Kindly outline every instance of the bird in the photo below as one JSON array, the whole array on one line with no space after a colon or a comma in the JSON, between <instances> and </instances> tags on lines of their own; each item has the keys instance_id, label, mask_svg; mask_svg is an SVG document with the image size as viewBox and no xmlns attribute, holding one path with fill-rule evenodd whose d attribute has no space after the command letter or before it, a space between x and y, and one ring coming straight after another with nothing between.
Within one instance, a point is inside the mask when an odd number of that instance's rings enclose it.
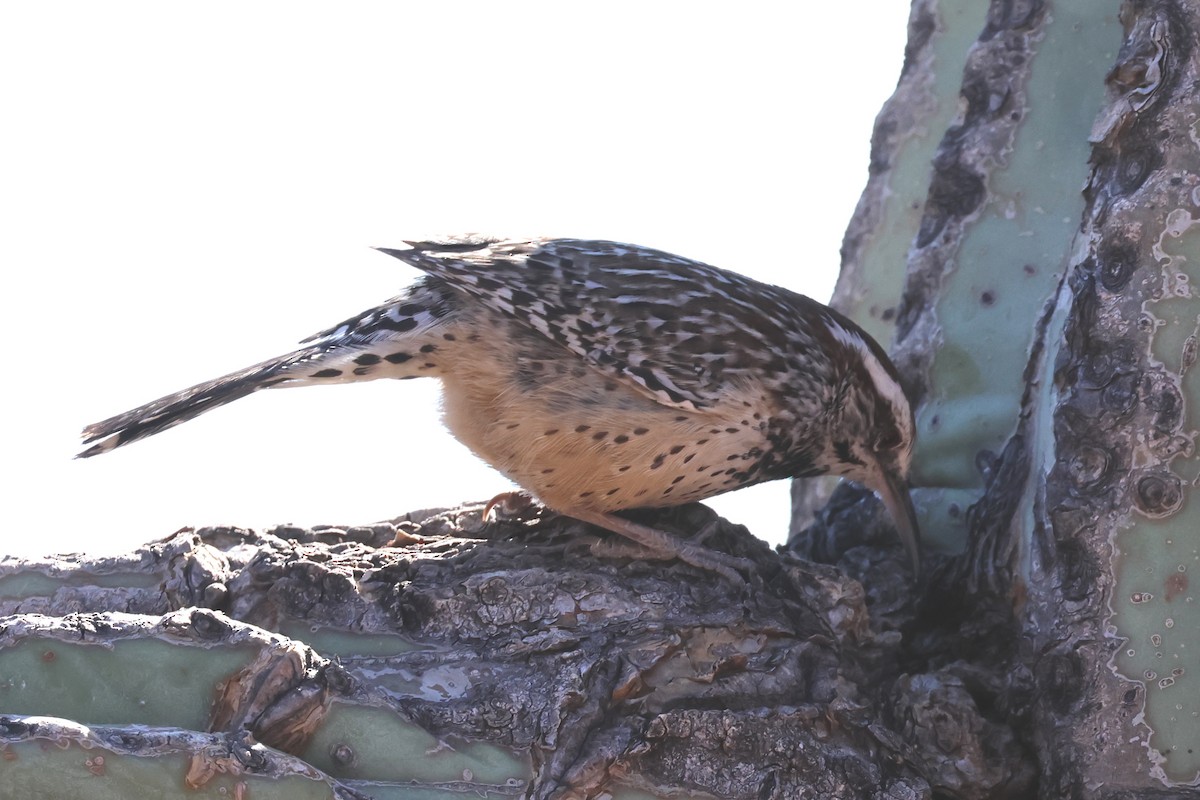
<instances>
[{"instance_id":1,"label":"bird","mask_svg":"<svg viewBox=\"0 0 1200 800\"><path fill-rule=\"evenodd\" d=\"M553 238L502 238L473 234L407 241L404 248L377 248L425 273L402 294L301 341L299 348L85 427L83 459L152 435L262 389L429 376L442 380L444 423L454 437L552 511L624 536L660 558L675 558L730 577L742 561L621 515L624 510L678 506L768 480L834 475L859 483L882 498L916 574L919 570L919 531L907 481L915 433L913 412L895 367L879 344L846 316L809 297L665 251L612 241Z\"/></svg>"}]
</instances>

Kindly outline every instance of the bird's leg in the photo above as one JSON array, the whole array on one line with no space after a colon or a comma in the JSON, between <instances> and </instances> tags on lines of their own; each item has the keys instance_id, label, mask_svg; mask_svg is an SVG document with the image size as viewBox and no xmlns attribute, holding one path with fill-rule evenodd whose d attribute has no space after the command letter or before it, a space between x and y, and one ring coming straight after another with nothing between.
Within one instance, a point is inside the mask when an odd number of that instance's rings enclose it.
<instances>
[{"instance_id":1,"label":"bird's leg","mask_svg":"<svg viewBox=\"0 0 1200 800\"><path fill-rule=\"evenodd\" d=\"M703 545L721 528L721 522L719 518L711 520L702 527L691 539L695 543Z\"/></svg>"},{"instance_id":2,"label":"bird's leg","mask_svg":"<svg viewBox=\"0 0 1200 800\"><path fill-rule=\"evenodd\" d=\"M619 558L671 560L675 558L697 567L717 573L739 585L746 581L736 570L749 570L754 564L748 560L726 555L672 535L666 532L630 521L613 514L572 510L567 516L621 535L634 546L606 543L602 549L592 548L607 557ZM519 519L535 515L542 507L535 497L528 492L518 490L499 494L486 503L482 519ZM706 539L720 527L715 521L703 527L698 535L700 541Z\"/></svg>"},{"instance_id":3,"label":"bird's leg","mask_svg":"<svg viewBox=\"0 0 1200 800\"><path fill-rule=\"evenodd\" d=\"M564 513L576 519L605 529L623 536L662 558L676 558L691 565L720 575L736 585L743 585L747 580L737 570L752 570L753 562L703 547L660 530L628 520L614 514L573 509Z\"/></svg>"}]
</instances>

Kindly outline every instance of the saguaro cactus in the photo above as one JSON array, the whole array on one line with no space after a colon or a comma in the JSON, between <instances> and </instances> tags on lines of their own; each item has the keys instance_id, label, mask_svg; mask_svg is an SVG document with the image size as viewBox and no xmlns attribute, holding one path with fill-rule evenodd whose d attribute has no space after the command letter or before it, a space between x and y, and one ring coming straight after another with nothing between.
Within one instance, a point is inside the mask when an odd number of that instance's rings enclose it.
<instances>
[{"instance_id":1,"label":"saguaro cactus","mask_svg":"<svg viewBox=\"0 0 1200 800\"><path fill-rule=\"evenodd\" d=\"M1189 797L1200 783L1200 608L1192 581L1200 563L1200 514L1188 496L1200 477L1194 445L1200 305L1190 284L1200 245L1192 225L1200 215L1200 0L914 0L905 68L876 125L870 180L847 234L835 303L891 348L920 411L914 475L928 552L924 575L914 584L872 497L845 487L821 504L799 495L793 538L778 553L695 505L652 516L656 526L712 533L705 542L756 564L744 587L680 565L637 559L569 519L483 520L479 504L357 528L185 530L123 558L0 559L0 797L188 796L442 798L462 797L993 798Z\"/></svg>"},{"instance_id":2,"label":"saguaro cactus","mask_svg":"<svg viewBox=\"0 0 1200 800\"><path fill-rule=\"evenodd\" d=\"M906 73L877 126L874 174L847 238L838 302L880 326L895 319L895 355L919 404L920 442L914 465L925 531L943 551L960 553L934 575L928 598L940 598L943 611L921 613L915 638L928 668L941 658L1000 663L1006 677L972 693L1018 732L1039 767L1041 797L1172 796L1200 782L1200 693L1195 690L1200 613L1189 577L1200 565L1200 529L1187 496L1196 479L1193 367L1200 309L1189 281L1200 251L1191 228L1200 203L1196 30L1200 30L1200 4L1192 2L993 2L967 55L957 95L942 90L954 23L982 5L915 3ZM904 287L887 269L907 246ZM931 127L941 137L931 154Z\"/></svg>"}]
</instances>

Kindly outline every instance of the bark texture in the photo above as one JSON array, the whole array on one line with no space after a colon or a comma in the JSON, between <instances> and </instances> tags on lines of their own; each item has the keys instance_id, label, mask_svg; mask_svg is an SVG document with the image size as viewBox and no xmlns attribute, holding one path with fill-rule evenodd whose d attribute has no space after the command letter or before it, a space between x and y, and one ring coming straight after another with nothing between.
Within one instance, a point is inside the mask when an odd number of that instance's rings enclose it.
<instances>
[{"instance_id":1,"label":"bark texture","mask_svg":"<svg viewBox=\"0 0 1200 800\"><path fill-rule=\"evenodd\" d=\"M1 737L11 758L0 762L0 781L32 760L42 785L61 792L65 780L24 744L48 738L103 753L107 776L135 761L161 759L157 735L122 736L119 725L211 732L233 738L217 740L197 733L170 739L187 766L165 759L159 777L203 792L213 778L296 775L319 782L337 797L394 797L406 785L440 798L477 793L538 798L711 796L737 798L913 798L930 796L929 780L967 785L1008 780L1010 772L987 764L989 755L1013 744L967 704L955 679L909 679L896 690L908 707L902 724L880 718L874 687L893 684L899 671L898 633L870 627L862 586L836 571L773 552L741 528L721 522L708 544L754 561L757 569L745 585L728 584L685 566L614 557L610 540L562 518L482 525L477 506L362 528L256 532L225 528L186 530L122 559L7 562L0 574ZM890 541L884 551L869 549L904 606L903 556ZM658 523L696 531L716 519L703 507L691 506L663 516ZM65 717L108 726L90 738L31 715Z\"/></svg>"}]
</instances>

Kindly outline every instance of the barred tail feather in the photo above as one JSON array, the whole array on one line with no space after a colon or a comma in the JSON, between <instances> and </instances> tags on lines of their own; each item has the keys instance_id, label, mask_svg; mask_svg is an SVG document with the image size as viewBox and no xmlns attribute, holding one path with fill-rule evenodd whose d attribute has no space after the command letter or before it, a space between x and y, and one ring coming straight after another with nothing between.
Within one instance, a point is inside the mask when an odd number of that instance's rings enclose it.
<instances>
[{"instance_id":1,"label":"barred tail feather","mask_svg":"<svg viewBox=\"0 0 1200 800\"><path fill-rule=\"evenodd\" d=\"M305 346L289 354L260 363L164 397L124 413L86 427L82 433L84 444L92 445L77 456L85 459L155 434L264 388L351 382L387 378L400 379L441 375L442 357L456 337L445 332L454 297L450 288L434 280L419 281L403 294L303 341Z\"/></svg>"},{"instance_id":2,"label":"barred tail feather","mask_svg":"<svg viewBox=\"0 0 1200 800\"><path fill-rule=\"evenodd\" d=\"M166 396L121 414L85 427L82 434L84 444L96 443L78 454L77 458L86 458L107 452L134 441L145 438L194 418L207 411L234 401L259 390L293 381L304 381L307 376L288 372L298 365L312 362L328 350L327 346L317 345L296 351L283 357L269 360Z\"/></svg>"}]
</instances>

